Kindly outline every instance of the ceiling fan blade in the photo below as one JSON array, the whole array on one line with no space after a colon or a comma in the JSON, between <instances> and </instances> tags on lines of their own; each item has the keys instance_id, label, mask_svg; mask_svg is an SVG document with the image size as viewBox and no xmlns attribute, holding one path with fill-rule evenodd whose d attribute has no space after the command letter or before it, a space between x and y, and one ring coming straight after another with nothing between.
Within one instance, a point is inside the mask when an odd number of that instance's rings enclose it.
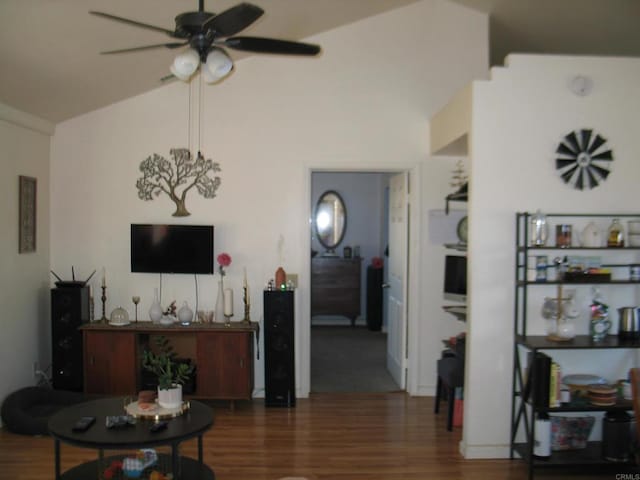
<instances>
[{"instance_id":1,"label":"ceiling fan blade","mask_svg":"<svg viewBox=\"0 0 640 480\"><path fill-rule=\"evenodd\" d=\"M100 52L102 54L114 54L127 53L158 48L163 48L173 49L188 45L188 42L174 42L170 43L158 44L153 45L134 47L122 49Z\"/></svg>"},{"instance_id":2,"label":"ceiling fan blade","mask_svg":"<svg viewBox=\"0 0 640 480\"><path fill-rule=\"evenodd\" d=\"M258 53L267 53L297 55L317 55L322 49L317 45L276 39L257 37L232 37L223 41L224 45L233 49Z\"/></svg>"},{"instance_id":3,"label":"ceiling fan blade","mask_svg":"<svg viewBox=\"0 0 640 480\"><path fill-rule=\"evenodd\" d=\"M164 33L170 36L175 36L174 31L160 27L155 26L147 24L117 16L102 12L94 11L89 11L89 13L98 16L123 23L159 32Z\"/></svg>"},{"instance_id":4,"label":"ceiling fan blade","mask_svg":"<svg viewBox=\"0 0 640 480\"><path fill-rule=\"evenodd\" d=\"M218 36L225 37L233 35L245 29L264 14L264 10L259 7L249 3L241 3L232 7L209 19L203 25L203 30L213 30Z\"/></svg>"}]
</instances>

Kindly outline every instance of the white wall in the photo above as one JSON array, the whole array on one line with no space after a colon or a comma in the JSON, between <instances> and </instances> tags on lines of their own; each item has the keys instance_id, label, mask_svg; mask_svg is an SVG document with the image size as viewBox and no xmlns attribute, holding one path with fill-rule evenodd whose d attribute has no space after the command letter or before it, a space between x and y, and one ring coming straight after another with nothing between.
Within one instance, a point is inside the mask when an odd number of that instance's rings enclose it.
<instances>
[{"instance_id":1,"label":"white wall","mask_svg":"<svg viewBox=\"0 0 640 480\"><path fill-rule=\"evenodd\" d=\"M467 360L463 449L467 457L508 457L512 381L515 212L522 211L605 213L609 212L632 213L639 211L636 195L640 169L637 159L639 130L636 113L640 110L640 59L513 55L508 60L508 67L493 69L491 82L475 82L473 90L473 115L470 147L471 171L469 218L470 321ZM565 185L556 174L554 160L557 145L567 133L582 128L592 128L606 138L614 154L613 170L607 181L597 188L587 191L579 191ZM585 97L575 96L568 88L569 79L578 74L593 78L593 92ZM567 371L562 373L598 373L598 357L588 356L590 362L571 366L588 371ZM532 325L533 332L543 333L541 318ZM584 316L578 332L587 334L587 320ZM602 374L613 375L605 367ZM627 301L634 302L632 291ZM581 297L588 300L588 291Z\"/></svg>"},{"instance_id":2,"label":"white wall","mask_svg":"<svg viewBox=\"0 0 640 480\"><path fill-rule=\"evenodd\" d=\"M2 311L2 327L0 335L0 404L9 393L22 387L34 384L36 380L33 375L33 362L37 362L42 370L50 366L49 275L49 158L50 137L54 127L47 122L0 104L0 191L4 195L0 204L0 217L2 224L0 231L0 250L2 254L0 265L0 304ZM36 252L19 254L18 213L19 174L37 178L37 199Z\"/></svg>"},{"instance_id":3,"label":"white wall","mask_svg":"<svg viewBox=\"0 0 640 480\"><path fill-rule=\"evenodd\" d=\"M132 311L131 295L142 296L139 312L148 312L157 278L153 275L129 274L129 224L134 222L193 223L215 224L216 252L227 251L233 258L225 283L237 289L241 286L243 266L247 268L252 293L252 319L261 320L262 305L261 290L280 264L288 273L300 273L302 315L298 320L298 361L308 352L309 306L308 290L310 173L314 170L342 170L346 168L394 170L425 165L428 148L428 119L457 90L475 78L487 77L487 16L442 0L427 0L308 39L323 46L320 58L289 58L274 56L256 56L237 62L235 73L219 86L204 86L201 148L205 155L221 163L222 185L215 200L206 200L192 192L186 202L192 216L181 219L172 218L173 204L164 196L148 203L139 200L134 186L140 162L154 152L166 155L173 146L186 146L188 134L188 87L178 81L148 93L62 123L57 128L52 147L52 171L51 268L68 272L72 263L81 277L96 268L107 267L107 313L120 304ZM165 278L163 300L194 301L193 280L185 275ZM200 308L213 308L215 286L214 277L200 278ZM423 337L430 334L426 315L412 333L412 355L416 356ZM431 285L431 274L425 271L416 287L427 292ZM256 365L256 389L263 388L262 359ZM415 205L416 215L432 205ZM297 368L299 386L306 367ZM235 311L240 311L241 296L236 294ZM442 178L427 176L437 182Z\"/></svg>"}]
</instances>

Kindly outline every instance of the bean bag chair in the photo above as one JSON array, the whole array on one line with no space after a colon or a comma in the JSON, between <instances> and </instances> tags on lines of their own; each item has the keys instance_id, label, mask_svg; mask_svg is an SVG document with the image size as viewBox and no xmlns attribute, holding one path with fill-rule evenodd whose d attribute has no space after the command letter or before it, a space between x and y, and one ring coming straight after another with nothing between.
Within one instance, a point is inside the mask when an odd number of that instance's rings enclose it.
<instances>
[{"instance_id":1,"label":"bean bag chair","mask_svg":"<svg viewBox=\"0 0 640 480\"><path fill-rule=\"evenodd\" d=\"M53 390L49 388L33 386L20 389L8 395L2 405L0 412L3 423L9 431L20 434L31 435L48 435L48 430L47 424L50 416L64 407L85 401L86 397L83 393L60 390Z\"/></svg>"}]
</instances>

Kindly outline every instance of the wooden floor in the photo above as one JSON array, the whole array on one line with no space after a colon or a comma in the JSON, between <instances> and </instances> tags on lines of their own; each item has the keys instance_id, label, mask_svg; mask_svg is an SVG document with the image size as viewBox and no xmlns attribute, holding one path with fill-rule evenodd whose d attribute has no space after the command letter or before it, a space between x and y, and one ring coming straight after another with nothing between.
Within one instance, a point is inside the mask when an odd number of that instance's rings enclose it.
<instances>
[{"instance_id":1,"label":"wooden floor","mask_svg":"<svg viewBox=\"0 0 640 480\"><path fill-rule=\"evenodd\" d=\"M264 408L262 401L238 402L233 412L224 404L215 404L215 425L204 437L204 460L215 472L217 480L275 480L285 476L304 477L310 480L330 479L347 480L384 480L469 479L516 480L527 478L523 462L504 460L464 460L459 453L460 429L446 432L444 413L433 415L433 397L411 397L403 393L365 394L341 394L314 394L308 399L299 399L295 409ZM0 430L0 478L15 480L51 480L53 476L53 441L48 437L27 437ZM62 471L82 462L96 459L96 452L62 445ZM184 442L181 454L196 457L196 441Z\"/></svg>"}]
</instances>

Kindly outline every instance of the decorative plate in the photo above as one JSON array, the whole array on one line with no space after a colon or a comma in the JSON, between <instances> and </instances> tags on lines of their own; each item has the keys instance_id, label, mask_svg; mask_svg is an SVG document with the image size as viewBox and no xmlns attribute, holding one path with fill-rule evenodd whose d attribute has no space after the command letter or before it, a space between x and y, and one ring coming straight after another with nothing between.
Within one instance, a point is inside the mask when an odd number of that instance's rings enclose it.
<instances>
[{"instance_id":1,"label":"decorative plate","mask_svg":"<svg viewBox=\"0 0 640 480\"><path fill-rule=\"evenodd\" d=\"M461 218L457 225L457 234L458 238L461 243L467 243L468 235L468 218L466 215L462 218Z\"/></svg>"},{"instance_id":2,"label":"decorative plate","mask_svg":"<svg viewBox=\"0 0 640 480\"><path fill-rule=\"evenodd\" d=\"M605 379L599 376L590 374L571 374L563 377L561 382L567 385L574 385L587 386L599 384L601 385L608 383Z\"/></svg>"},{"instance_id":3,"label":"decorative plate","mask_svg":"<svg viewBox=\"0 0 640 480\"><path fill-rule=\"evenodd\" d=\"M556 169L562 180L567 184L579 190L590 189L594 188L607 179L613 159L612 151L606 146L606 139L598 134L594 134L592 129L583 129L567 134L557 147L556 152L559 156L556 159Z\"/></svg>"}]
</instances>

